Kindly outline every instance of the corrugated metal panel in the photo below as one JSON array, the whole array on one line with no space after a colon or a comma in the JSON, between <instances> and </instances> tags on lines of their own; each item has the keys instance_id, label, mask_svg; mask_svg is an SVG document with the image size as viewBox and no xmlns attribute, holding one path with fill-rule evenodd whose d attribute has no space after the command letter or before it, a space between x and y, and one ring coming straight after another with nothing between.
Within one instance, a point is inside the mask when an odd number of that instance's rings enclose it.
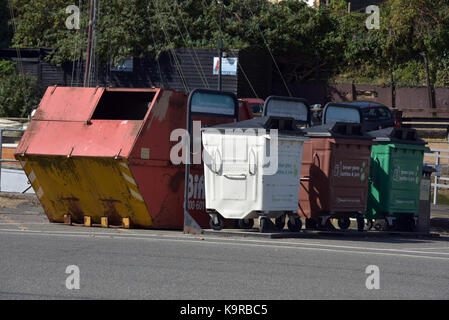
<instances>
[{"instance_id":1,"label":"corrugated metal panel","mask_svg":"<svg viewBox=\"0 0 449 320\"><path fill-rule=\"evenodd\" d=\"M61 85L66 85L66 80L64 75L64 71L62 67L55 66L45 62L41 62L41 75L42 83L44 86Z\"/></svg>"},{"instance_id":2,"label":"corrugated metal panel","mask_svg":"<svg viewBox=\"0 0 449 320\"><path fill-rule=\"evenodd\" d=\"M141 88L160 87L173 89L185 92L186 90L176 63L171 53L165 53L157 60L150 58L134 58L134 65L133 72L124 72L110 71L108 65L102 64L93 68L93 75L92 86L103 86ZM258 96L263 98L271 94L271 72L272 64L271 59L262 53L256 51L253 55L234 50L226 52L231 57L238 56L251 86L239 67L237 76L222 76L222 90L230 91L241 97L256 97L251 87L253 86ZM43 86L63 85L83 86L84 63L81 61L81 66L76 63L74 72L72 73L73 63L68 63L60 67L52 65L44 61L45 57L52 49L21 49L22 58L35 59L34 62L27 60L23 62L25 72L33 77L40 78ZM186 80L189 91L195 88L205 88L218 89L218 76L213 74L213 59L218 56L218 51L214 49L174 49L181 68L182 73ZM17 56L15 49L0 50L0 59L5 58L11 59ZM205 80L201 79L204 75Z\"/></svg>"}]
</instances>

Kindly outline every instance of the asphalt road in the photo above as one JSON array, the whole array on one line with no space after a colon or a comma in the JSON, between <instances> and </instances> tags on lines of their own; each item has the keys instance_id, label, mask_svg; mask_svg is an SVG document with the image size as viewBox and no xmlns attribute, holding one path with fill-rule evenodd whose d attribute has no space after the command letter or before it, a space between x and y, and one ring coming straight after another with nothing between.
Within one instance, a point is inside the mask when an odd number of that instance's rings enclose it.
<instances>
[{"instance_id":1,"label":"asphalt road","mask_svg":"<svg viewBox=\"0 0 449 320\"><path fill-rule=\"evenodd\" d=\"M267 239L185 235L180 232L90 228L49 224L44 216L26 210L13 213L0 212L0 299L449 299L449 238L431 239L297 239ZM66 268L70 265L78 265L80 273L80 290L70 290L66 288ZM379 289L368 290L365 283L368 276L365 272L368 265L378 265L380 273Z\"/></svg>"}]
</instances>

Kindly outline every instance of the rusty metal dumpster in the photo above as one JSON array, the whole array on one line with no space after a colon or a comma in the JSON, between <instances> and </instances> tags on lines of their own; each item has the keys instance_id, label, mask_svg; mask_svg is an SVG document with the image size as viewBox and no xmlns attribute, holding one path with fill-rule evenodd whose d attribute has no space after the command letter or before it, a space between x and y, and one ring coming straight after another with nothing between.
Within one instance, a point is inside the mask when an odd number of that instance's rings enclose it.
<instances>
[{"instance_id":1,"label":"rusty metal dumpster","mask_svg":"<svg viewBox=\"0 0 449 320\"><path fill-rule=\"evenodd\" d=\"M304 143L303 162L301 173L301 182L299 196L299 205L298 212L301 217L306 219L306 228L334 229L328 218L337 218L340 229L344 230L350 227L350 217L357 217L359 230L363 230L364 222L362 215L366 209L371 148L373 144L373 138L363 133L361 125L356 123L331 123L306 129L306 137L310 137L310 141Z\"/></svg>"},{"instance_id":2,"label":"rusty metal dumpster","mask_svg":"<svg viewBox=\"0 0 449 320\"><path fill-rule=\"evenodd\" d=\"M178 141L170 141L171 131L186 127L186 115L187 95L173 90L153 89L71 88L57 86L48 88L19 145L15 154L27 175L50 221L62 223L65 217L76 223L100 223L105 220L110 225L121 225L148 228L183 229L184 166L170 162L170 150ZM193 165L189 180L189 205L192 216L203 228L208 226L209 218L204 209L204 181L202 165ZM209 125L219 123L216 119L198 119Z\"/></svg>"}]
</instances>

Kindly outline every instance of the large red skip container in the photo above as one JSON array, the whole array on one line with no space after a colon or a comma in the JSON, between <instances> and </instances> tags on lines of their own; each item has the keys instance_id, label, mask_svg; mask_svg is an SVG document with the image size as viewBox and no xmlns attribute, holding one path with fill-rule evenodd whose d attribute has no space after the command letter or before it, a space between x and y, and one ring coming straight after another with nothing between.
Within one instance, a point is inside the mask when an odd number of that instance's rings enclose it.
<instances>
[{"instance_id":1,"label":"large red skip container","mask_svg":"<svg viewBox=\"0 0 449 320\"><path fill-rule=\"evenodd\" d=\"M133 226L147 228L182 229L184 222L183 200L184 196L184 164L172 164L169 151L180 141L169 141L173 130L186 127L187 95L173 90L153 89L74 88L62 87L49 87L46 92L32 120L19 145L15 156L21 163L48 217L51 222L64 222L64 216L69 215L73 222L83 223L85 217L90 217L93 223L100 223L102 217L107 217L111 225L122 225L125 217ZM204 181L202 165L192 165L189 183L189 210L193 218L204 228L208 227L209 217L204 210ZM206 118L198 118L205 125L217 124L224 120Z\"/></svg>"}]
</instances>

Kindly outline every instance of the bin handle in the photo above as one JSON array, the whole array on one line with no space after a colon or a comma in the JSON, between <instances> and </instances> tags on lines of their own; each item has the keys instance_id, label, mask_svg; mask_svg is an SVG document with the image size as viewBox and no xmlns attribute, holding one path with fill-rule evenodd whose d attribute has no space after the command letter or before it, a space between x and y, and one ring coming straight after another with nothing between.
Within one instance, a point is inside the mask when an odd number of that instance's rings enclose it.
<instances>
[{"instance_id":1,"label":"bin handle","mask_svg":"<svg viewBox=\"0 0 449 320\"><path fill-rule=\"evenodd\" d=\"M221 168L222 160L220 152L216 149L214 153L213 163L212 164L212 171L216 174L218 175ZM221 160L218 162L219 166L219 168L217 165L217 157L218 158Z\"/></svg>"},{"instance_id":2,"label":"bin handle","mask_svg":"<svg viewBox=\"0 0 449 320\"><path fill-rule=\"evenodd\" d=\"M321 168L321 162L318 154L316 153L314 153L313 158L313 162L315 165L315 157L318 161L318 167Z\"/></svg>"},{"instance_id":3,"label":"bin handle","mask_svg":"<svg viewBox=\"0 0 449 320\"><path fill-rule=\"evenodd\" d=\"M233 179L233 178L236 179L240 178L241 179L246 179L246 174L228 174L230 173L223 175L228 178Z\"/></svg>"},{"instance_id":4,"label":"bin handle","mask_svg":"<svg viewBox=\"0 0 449 320\"><path fill-rule=\"evenodd\" d=\"M256 169L257 163L256 165L257 160L256 153L255 155L254 149L251 148L249 155L248 163L249 165L249 171L250 175L255 175L256 171ZM251 159L254 159L254 163L251 163Z\"/></svg>"}]
</instances>

